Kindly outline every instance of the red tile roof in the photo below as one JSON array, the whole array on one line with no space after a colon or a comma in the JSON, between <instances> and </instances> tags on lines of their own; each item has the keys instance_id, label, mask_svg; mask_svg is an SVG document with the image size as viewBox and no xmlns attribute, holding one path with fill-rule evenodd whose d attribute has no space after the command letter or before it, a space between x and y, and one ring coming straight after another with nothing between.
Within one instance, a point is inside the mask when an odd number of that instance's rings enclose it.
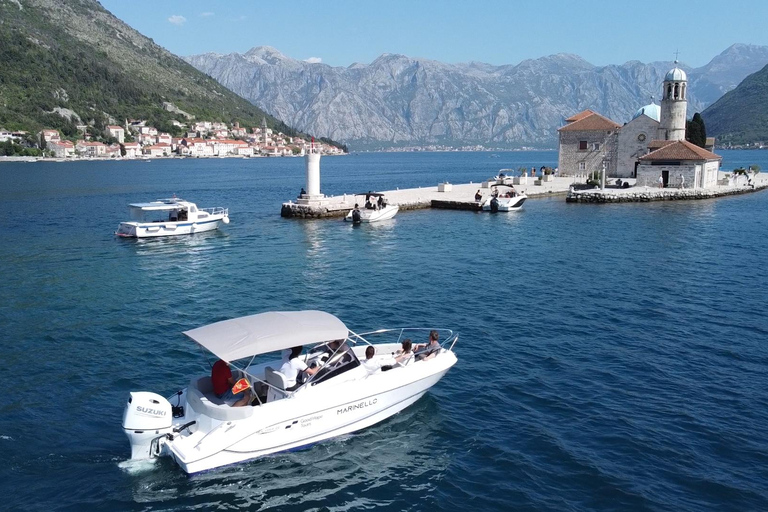
<instances>
[{"instance_id":1,"label":"red tile roof","mask_svg":"<svg viewBox=\"0 0 768 512\"><path fill-rule=\"evenodd\" d=\"M665 145L659 149L641 157L640 160L645 161L678 160L698 161L705 160L720 160L722 157L691 143L687 141L681 140Z\"/></svg>"},{"instance_id":2,"label":"red tile roof","mask_svg":"<svg viewBox=\"0 0 768 512\"><path fill-rule=\"evenodd\" d=\"M596 113L589 111L585 111L572 117L578 117L578 119L560 128L558 131L599 131L614 130L620 128L620 125Z\"/></svg>"},{"instance_id":3,"label":"red tile roof","mask_svg":"<svg viewBox=\"0 0 768 512\"><path fill-rule=\"evenodd\" d=\"M581 112L570 117L565 120L568 123L577 121L581 119L590 115L596 113L588 109L586 110Z\"/></svg>"},{"instance_id":4,"label":"red tile roof","mask_svg":"<svg viewBox=\"0 0 768 512\"><path fill-rule=\"evenodd\" d=\"M674 143L676 141L664 140L653 140L648 144L648 148L650 151L654 151L667 145Z\"/></svg>"}]
</instances>

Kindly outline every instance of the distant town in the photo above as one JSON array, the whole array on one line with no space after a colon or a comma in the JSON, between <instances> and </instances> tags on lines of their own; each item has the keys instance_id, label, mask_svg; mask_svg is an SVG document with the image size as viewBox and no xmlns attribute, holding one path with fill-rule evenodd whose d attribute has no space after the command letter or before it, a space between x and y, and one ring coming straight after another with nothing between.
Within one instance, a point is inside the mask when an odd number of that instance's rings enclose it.
<instances>
[{"instance_id":1,"label":"distant town","mask_svg":"<svg viewBox=\"0 0 768 512\"><path fill-rule=\"evenodd\" d=\"M82 139L71 141L62 138L58 130L45 129L35 135L22 131L11 131L0 129L0 143L23 144L36 151L18 152L18 156L35 156L60 160L91 159L133 159L187 157L261 157L304 156L311 146L325 155L340 155L345 153L342 149L322 142L289 136L268 128L264 119L261 127L254 127L249 130L235 123L230 126L220 122L202 121L191 123L185 137L174 137L168 133L163 133L143 120L126 120L124 126L107 125L101 133L94 133L93 127L86 128ZM29 147L33 139L35 147Z\"/></svg>"}]
</instances>

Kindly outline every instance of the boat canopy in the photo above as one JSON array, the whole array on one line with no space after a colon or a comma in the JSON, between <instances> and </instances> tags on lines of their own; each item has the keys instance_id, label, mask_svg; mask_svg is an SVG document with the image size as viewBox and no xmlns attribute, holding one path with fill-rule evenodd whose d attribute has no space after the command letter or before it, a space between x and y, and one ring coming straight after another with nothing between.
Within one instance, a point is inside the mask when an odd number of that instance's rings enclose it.
<instances>
[{"instance_id":1,"label":"boat canopy","mask_svg":"<svg viewBox=\"0 0 768 512\"><path fill-rule=\"evenodd\" d=\"M166 199L147 203L137 203L129 204L129 207L133 209L139 209L143 211L166 211L177 210L186 207L190 204L186 201L175 199Z\"/></svg>"},{"instance_id":2,"label":"boat canopy","mask_svg":"<svg viewBox=\"0 0 768 512\"><path fill-rule=\"evenodd\" d=\"M267 312L218 322L183 332L190 338L226 362L298 346L346 338L349 332L344 323L333 315L322 311L308 310L309 311Z\"/></svg>"}]
</instances>

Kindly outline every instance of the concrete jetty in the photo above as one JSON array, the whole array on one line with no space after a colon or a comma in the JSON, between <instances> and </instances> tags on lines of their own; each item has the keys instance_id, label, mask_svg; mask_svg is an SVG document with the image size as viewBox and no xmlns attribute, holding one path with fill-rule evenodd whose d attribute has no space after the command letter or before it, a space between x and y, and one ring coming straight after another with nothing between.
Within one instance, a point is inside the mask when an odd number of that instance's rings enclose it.
<instances>
[{"instance_id":1,"label":"concrete jetty","mask_svg":"<svg viewBox=\"0 0 768 512\"><path fill-rule=\"evenodd\" d=\"M479 209L479 203L473 198L479 189L484 198L491 194L493 184L512 184L518 192L523 192L530 198L564 196L572 185L583 183L583 178L549 176L548 181L531 178L508 178L501 180L464 184L441 183L435 186L381 191L374 191L384 194L388 203L398 205L401 211L426 208L437 208L475 211ZM326 196L321 204L302 204L298 201L283 203L280 216L287 217L309 218L344 217L357 203L362 207L365 203L365 195L346 194L341 196Z\"/></svg>"}]
</instances>

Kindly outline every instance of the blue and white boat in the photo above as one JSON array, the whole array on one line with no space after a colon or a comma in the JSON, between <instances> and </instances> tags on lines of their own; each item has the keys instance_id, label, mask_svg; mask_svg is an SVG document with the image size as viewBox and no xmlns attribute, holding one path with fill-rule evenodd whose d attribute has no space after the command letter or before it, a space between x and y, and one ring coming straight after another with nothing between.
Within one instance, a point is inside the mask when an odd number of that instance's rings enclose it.
<instances>
[{"instance_id":1,"label":"blue and white boat","mask_svg":"<svg viewBox=\"0 0 768 512\"><path fill-rule=\"evenodd\" d=\"M193 203L174 197L146 203L129 204L129 208L131 221L121 222L115 234L121 237L132 237L139 238L190 234L218 229L220 223L229 224L228 208L217 207L213 208L199 208Z\"/></svg>"}]
</instances>

